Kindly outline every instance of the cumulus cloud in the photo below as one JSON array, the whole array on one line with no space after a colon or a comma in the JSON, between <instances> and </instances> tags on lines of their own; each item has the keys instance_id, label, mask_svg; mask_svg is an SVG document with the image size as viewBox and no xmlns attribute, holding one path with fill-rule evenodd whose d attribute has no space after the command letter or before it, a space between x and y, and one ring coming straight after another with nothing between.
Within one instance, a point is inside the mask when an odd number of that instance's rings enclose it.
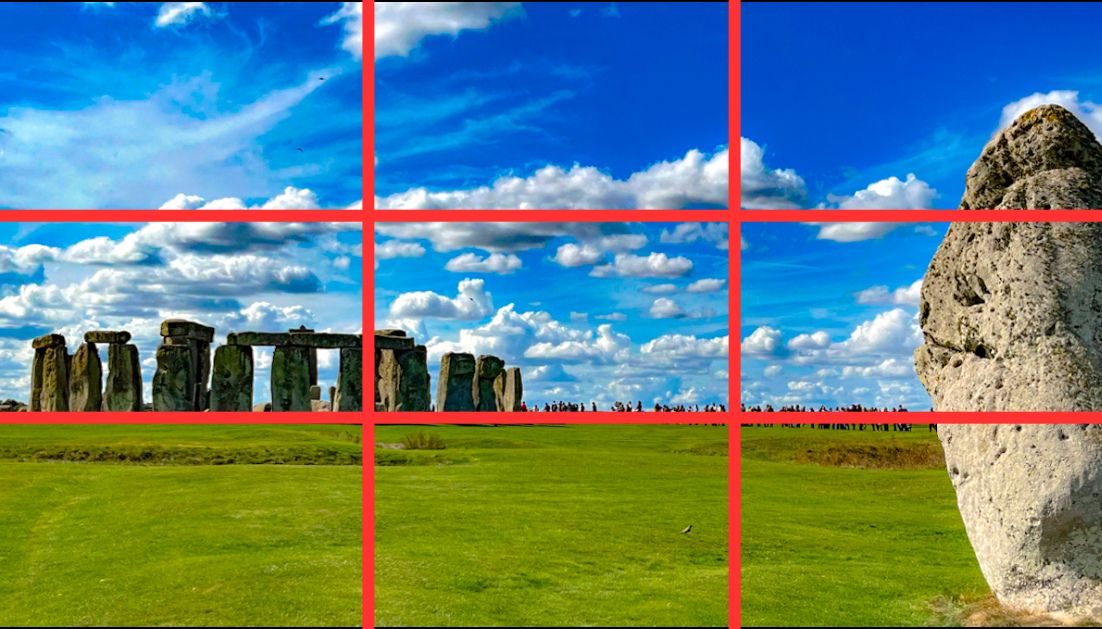
<instances>
[{"instance_id":1,"label":"cumulus cloud","mask_svg":"<svg viewBox=\"0 0 1102 629\"><path fill-rule=\"evenodd\" d=\"M609 363L622 362L628 358L632 344L630 338L625 335L613 331L611 324L601 324L597 330L597 335L595 339L566 340L559 343L542 342L531 346L525 352L525 357L536 359L552 359L567 362L598 362Z\"/></svg>"},{"instance_id":2,"label":"cumulus cloud","mask_svg":"<svg viewBox=\"0 0 1102 629\"><path fill-rule=\"evenodd\" d=\"M589 274L594 277L633 277L648 278L661 277L666 278L681 277L689 273L693 267L692 261L682 256L670 257L663 253L652 252L647 256L639 256L632 254L616 254L613 263L595 267Z\"/></svg>"},{"instance_id":3,"label":"cumulus cloud","mask_svg":"<svg viewBox=\"0 0 1102 629\"><path fill-rule=\"evenodd\" d=\"M689 243L701 240L714 244L719 249L724 250L728 249L728 229L726 223L680 223L672 230L663 229L660 238L661 243L672 243L676 244Z\"/></svg>"},{"instance_id":4,"label":"cumulus cloud","mask_svg":"<svg viewBox=\"0 0 1102 629\"><path fill-rule=\"evenodd\" d=\"M882 237L892 231L901 224L897 223L881 222L844 222L816 223L812 222L806 224L819 227L817 239L846 243L863 241Z\"/></svg>"},{"instance_id":5,"label":"cumulus cloud","mask_svg":"<svg viewBox=\"0 0 1102 629\"><path fill-rule=\"evenodd\" d=\"M850 195L828 195L829 207L836 207L840 209L930 209L934 207L933 201L939 196L936 190L910 172L903 181L894 176L880 180Z\"/></svg>"},{"instance_id":6,"label":"cumulus cloud","mask_svg":"<svg viewBox=\"0 0 1102 629\"><path fill-rule=\"evenodd\" d=\"M207 201L203 196L180 193L160 206L160 210L179 209L197 209L201 210L216 209L318 209L320 205L315 193L308 189L300 189L293 186L287 186L281 193L258 205L249 206L242 199L235 197L226 197Z\"/></svg>"},{"instance_id":7,"label":"cumulus cloud","mask_svg":"<svg viewBox=\"0 0 1102 629\"><path fill-rule=\"evenodd\" d=\"M439 191L417 188L376 199L376 207L383 209L679 209L704 206L727 206L728 151L722 149L709 156L693 148L680 159L660 162L623 180L617 180L594 167L575 164L568 170L556 165L545 166L526 178L510 176L500 178L491 185L467 190Z\"/></svg>"},{"instance_id":8,"label":"cumulus cloud","mask_svg":"<svg viewBox=\"0 0 1102 629\"><path fill-rule=\"evenodd\" d=\"M822 349L830 346L830 335L823 331L818 331L811 334L801 334L796 336L787 343L787 348L795 350Z\"/></svg>"},{"instance_id":9,"label":"cumulus cloud","mask_svg":"<svg viewBox=\"0 0 1102 629\"><path fill-rule=\"evenodd\" d=\"M799 209L808 206L807 192L804 180L793 169L772 169L766 166L763 160L763 148L748 138L740 138L741 147L741 207L749 209Z\"/></svg>"},{"instance_id":10,"label":"cumulus cloud","mask_svg":"<svg viewBox=\"0 0 1102 629\"><path fill-rule=\"evenodd\" d=\"M485 29L494 23L525 15L521 3L512 2L375 2L374 43L376 60L392 56L406 56L419 45L424 38L436 35L457 35L464 30Z\"/></svg>"},{"instance_id":11,"label":"cumulus cloud","mask_svg":"<svg viewBox=\"0 0 1102 629\"><path fill-rule=\"evenodd\" d=\"M573 243L567 243L558 248L555 256L551 259L562 267L572 268L582 266L593 265L600 261L605 257L605 253L592 244L581 245Z\"/></svg>"},{"instance_id":12,"label":"cumulus cloud","mask_svg":"<svg viewBox=\"0 0 1102 629\"><path fill-rule=\"evenodd\" d=\"M653 303L648 312L650 317L658 319L679 318L684 317L685 313L678 304L671 299L667 298L658 298Z\"/></svg>"},{"instance_id":13,"label":"cumulus cloud","mask_svg":"<svg viewBox=\"0 0 1102 629\"><path fill-rule=\"evenodd\" d=\"M669 294L677 291L677 287L675 284L667 283L647 286L642 289L642 292L650 294Z\"/></svg>"},{"instance_id":14,"label":"cumulus cloud","mask_svg":"<svg viewBox=\"0 0 1102 629\"><path fill-rule=\"evenodd\" d=\"M421 291L402 293L391 304L389 310L390 316L396 319L427 318L473 320L483 318L493 310L492 295L485 290L485 280L468 278L459 282L457 297L451 298L429 291Z\"/></svg>"},{"instance_id":15,"label":"cumulus cloud","mask_svg":"<svg viewBox=\"0 0 1102 629\"><path fill-rule=\"evenodd\" d=\"M504 275L511 274L521 268L522 264L520 258L512 254L503 254L495 253L483 258L473 253L465 253L448 261L445 266L446 270L453 272L486 273L500 274Z\"/></svg>"},{"instance_id":16,"label":"cumulus cloud","mask_svg":"<svg viewBox=\"0 0 1102 629\"><path fill-rule=\"evenodd\" d=\"M671 334L661 336L640 346L640 352L651 357L660 357L668 359L708 358L720 358L728 356L728 336L709 338L698 338L694 335Z\"/></svg>"},{"instance_id":17,"label":"cumulus cloud","mask_svg":"<svg viewBox=\"0 0 1102 629\"><path fill-rule=\"evenodd\" d=\"M773 356L781 346L781 331L769 326L760 326L753 331L750 335L742 340L741 347L742 354L749 356Z\"/></svg>"},{"instance_id":18,"label":"cumulus cloud","mask_svg":"<svg viewBox=\"0 0 1102 629\"><path fill-rule=\"evenodd\" d=\"M418 243L412 242L406 242L398 240L389 240L383 243L376 243L375 248L375 258L380 259L405 258L422 257L426 252L425 248Z\"/></svg>"},{"instance_id":19,"label":"cumulus cloud","mask_svg":"<svg viewBox=\"0 0 1102 629\"><path fill-rule=\"evenodd\" d=\"M446 252L467 248L475 248L490 252L512 253L545 247L552 239L568 236L602 251L620 251L638 248L646 243L646 236L631 233L631 227L622 223L492 222L397 222L393 223L378 223L375 227L377 233L395 238L429 240L436 251Z\"/></svg>"},{"instance_id":20,"label":"cumulus cloud","mask_svg":"<svg viewBox=\"0 0 1102 629\"><path fill-rule=\"evenodd\" d=\"M685 290L689 293L708 293L723 290L726 280L721 278L706 278L691 282Z\"/></svg>"}]
</instances>

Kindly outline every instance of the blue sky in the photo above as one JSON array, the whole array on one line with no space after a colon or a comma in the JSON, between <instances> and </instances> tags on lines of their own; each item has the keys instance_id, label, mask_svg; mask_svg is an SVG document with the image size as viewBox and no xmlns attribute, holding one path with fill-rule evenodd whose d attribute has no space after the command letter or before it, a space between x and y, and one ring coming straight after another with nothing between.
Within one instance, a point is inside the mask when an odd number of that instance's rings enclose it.
<instances>
[{"instance_id":1,"label":"blue sky","mask_svg":"<svg viewBox=\"0 0 1102 629\"><path fill-rule=\"evenodd\" d=\"M838 406L854 403L879 407L903 405L912 410L930 410L930 399L915 375L912 354L922 339L917 317L921 280L949 225L944 223L746 223L742 225L741 336L742 401L747 405L790 404Z\"/></svg>"},{"instance_id":2,"label":"blue sky","mask_svg":"<svg viewBox=\"0 0 1102 629\"><path fill-rule=\"evenodd\" d=\"M496 355L522 369L527 403L556 401L595 402L606 411L613 401L642 401L646 409L656 402L696 404L727 403L728 294L727 287L727 225L716 223L376 223L375 327L403 328L428 347L430 370L435 384L441 354L449 351Z\"/></svg>"},{"instance_id":3,"label":"blue sky","mask_svg":"<svg viewBox=\"0 0 1102 629\"><path fill-rule=\"evenodd\" d=\"M148 403L162 319L185 318L216 327L216 346L230 331L283 331L302 324L320 331L359 333L362 329L362 230L360 223L160 223L136 224L0 223L0 397L28 401L33 337L52 332L65 334L69 351L74 353L89 329L129 330L139 350ZM271 348L255 351L254 402L270 401ZM337 380L336 351L319 351L319 379L324 391ZM106 348L100 347L101 359L106 360Z\"/></svg>"},{"instance_id":4,"label":"blue sky","mask_svg":"<svg viewBox=\"0 0 1102 629\"><path fill-rule=\"evenodd\" d=\"M70 209L243 208L260 206L287 209L348 207L362 200L362 4L356 3L5 3L0 6L0 109L0 209Z\"/></svg>"},{"instance_id":5,"label":"blue sky","mask_svg":"<svg viewBox=\"0 0 1102 629\"><path fill-rule=\"evenodd\" d=\"M742 171L744 207L957 208L962 195L965 173L993 134L1029 108L1049 102L1067 106L1098 135L1102 125L1102 48L1098 46L1097 27L1102 21L1102 6L1090 3L749 3L742 5Z\"/></svg>"},{"instance_id":6,"label":"blue sky","mask_svg":"<svg viewBox=\"0 0 1102 629\"><path fill-rule=\"evenodd\" d=\"M460 3L379 3L375 4L376 156L376 204L381 207L455 207L710 208L727 206L728 4L724 3Z\"/></svg>"}]
</instances>

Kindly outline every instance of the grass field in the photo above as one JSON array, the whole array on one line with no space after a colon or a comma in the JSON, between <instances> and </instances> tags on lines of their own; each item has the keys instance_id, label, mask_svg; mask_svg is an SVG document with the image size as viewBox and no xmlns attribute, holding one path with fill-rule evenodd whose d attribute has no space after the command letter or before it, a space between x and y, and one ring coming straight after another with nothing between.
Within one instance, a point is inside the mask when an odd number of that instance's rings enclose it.
<instances>
[{"instance_id":1,"label":"grass field","mask_svg":"<svg viewBox=\"0 0 1102 629\"><path fill-rule=\"evenodd\" d=\"M0 435L0 625L353 625L361 623L361 500L360 427L148 426L3 426ZM284 459L298 464L270 465Z\"/></svg>"},{"instance_id":2,"label":"grass field","mask_svg":"<svg viewBox=\"0 0 1102 629\"><path fill-rule=\"evenodd\" d=\"M742 428L742 619L743 625L774 626L914 626L950 624L961 620L954 615L959 600L981 600L989 593L964 530L936 436L921 424L912 433L768 428Z\"/></svg>"},{"instance_id":3,"label":"grass field","mask_svg":"<svg viewBox=\"0 0 1102 629\"><path fill-rule=\"evenodd\" d=\"M727 622L728 547L727 534L727 427L693 426L576 426L428 427L378 426L376 443L398 444L404 435L425 431L441 438L446 447L438 450L376 450L376 625L473 626L610 626L725 626ZM692 523L692 533L679 532Z\"/></svg>"}]
</instances>

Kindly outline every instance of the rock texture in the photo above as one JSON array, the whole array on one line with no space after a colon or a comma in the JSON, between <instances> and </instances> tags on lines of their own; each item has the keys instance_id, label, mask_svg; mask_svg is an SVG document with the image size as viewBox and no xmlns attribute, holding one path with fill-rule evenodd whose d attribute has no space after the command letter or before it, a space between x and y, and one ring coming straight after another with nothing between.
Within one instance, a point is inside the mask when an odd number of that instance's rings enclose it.
<instances>
[{"instance_id":1,"label":"rock texture","mask_svg":"<svg viewBox=\"0 0 1102 629\"><path fill-rule=\"evenodd\" d=\"M476 362L476 372L473 393L473 401L475 410L485 412L496 412L504 409L504 392L505 388L504 361L494 356L479 356Z\"/></svg>"},{"instance_id":2,"label":"rock texture","mask_svg":"<svg viewBox=\"0 0 1102 629\"><path fill-rule=\"evenodd\" d=\"M69 391L68 377L70 360L63 335L49 334L32 340L32 347L35 351L32 364L30 411L68 411Z\"/></svg>"},{"instance_id":3,"label":"rock texture","mask_svg":"<svg viewBox=\"0 0 1102 629\"><path fill-rule=\"evenodd\" d=\"M1102 209L1102 149L1089 129L1066 109L1056 105L1044 105L1026 112L991 140L966 175L966 191L959 206L964 209Z\"/></svg>"},{"instance_id":4,"label":"rock texture","mask_svg":"<svg viewBox=\"0 0 1102 629\"><path fill-rule=\"evenodd\" d=\"M229 345L221 345L215 350L212 374L210 410L215 411L244 412L250 411L252 407L253 391L253 354L251 346Z\"/></svg>"},{"instance_id":5,"label":"rock texture","mask_svg":"<svg viewBox=\"0 0 1102 629\"><path fill-rule=\"evenodd\" d=\"M337 386L333 395L333 410L345 412L357 412L362 411L363 393L362 388L363 352L362 347L352 348L341 348L339 357L340 363Z\"/></svg>"},{"instance_id":6,"label":"rock texture","mask_svg":"<svg viewBox=\"0 0 1102 629\"><path fill-rule=\"evenodd\" d=\"M1102 258L1102 223L993 223L959 222L952 225L927 270L921 291L920 322L925 342L915 352L916 372L933 399L935 410L966 411L1015 410L1069 411L1102 409L1102 274L1096 270ZM1012 199L1039 200L1046 185L1082 172L1095 184L1082 189L1063 184L1045 189L1059 191L1059 203L1044 206L1054 208L1102 207L1102 154L1102 148L1087 129L1068 112L1056 106L1044 106L1027 112L990 142L968 175L968 186L961 207L1024 208Z\"/></svg>"},{"instance_id":7,"label":"rock texture","mask_svg":"<svg viewBox=\"0 0 1102 629\"><path fill-rule=\"evenodd\" d=\"M271 369L272 410L276 412L287 411L298 411L307 412L311 410L309 373L309 348L296 346L280 346L275 348Z\"/></svg>"},{"instance_id":8,"label":"rock texture","mask_svg":"<svg viewBox=\"0 0 1102 629\"><path fill-rule=\"evenodd\" d=\"M523 388L520 368L513 368L508 368L505 373L504 390L504 406L501 410L508 412L520 412L523 398Z\"/></svg>"},{"instance_id":9,"label":"rock texture","mask_svg":"<svg viewBox=\"0 0 1102 629\"><path fill-rule=\"evenodd\" d=\"M103 398L103 406L105 411L135 412L143 409L143 389L138 349L135 345L111 343L108 349L108 376Z\"/></svg>"},{"instance_id":10,"label":"rock texture","mask_svg":"<svg viewBox=\"0 0 1102 629\"><path fill-rule=\"evenodd\" d=\"M441 357L440 374L438 382L436 407L438 411L455 412L471 411L475 410L473 392L475 381L475 358L472 354L464 353L446 353Z\"/></svg>"},{"instance_id":11,"label":"rock texture","mask_svg":"<svg viewBox=\"0 0 1102 629\"><path fill-rule=\"evenodd\" d=\"M941 425L937 427L965 526L987 582L1003 604L1035 612L1060 612L1074 616L1102 619L1102 425Z\"/></svg>"},{"instance_id":12,"label":"rock texture","mask_svg":"<svg viewBox=\"0 0 1102 629\"><path fill-rule=\"evenodd\" d=\"M71 370L69 376L69 410L76 412L99 412L102 407L102 366L96 345L91 342L84 342L74 355L70 366Z\"/></svg>"}]
</instances>

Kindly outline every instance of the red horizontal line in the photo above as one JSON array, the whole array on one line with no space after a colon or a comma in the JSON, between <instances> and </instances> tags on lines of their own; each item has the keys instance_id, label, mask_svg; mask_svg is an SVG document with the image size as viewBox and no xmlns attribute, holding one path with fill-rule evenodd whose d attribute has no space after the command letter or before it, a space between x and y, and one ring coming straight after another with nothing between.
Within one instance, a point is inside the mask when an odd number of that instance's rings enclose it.
<instances>
[{"instance_id":1,"label":"red horizontal line","mask_svg":"<svg viewBox=\"0 0 1102 629\"><path fill-rule=\"evenodd\" d=\"M882 411L865 411L857 412L828 411L824 412L737 412L737 421L742 424L769 423L777 424L784 423L817 424L843 423L858 424L881 423L934 423L957 424L1002 424L1009 423L1032 424L1057 424L1102 423L1102 412L1087 411L1035 412L1010 411L956 412L914 411L904 412Z\"/></svg>"},{"instance_id":2,"label":"red horizontal line","mask_svg":"<svg viewBox=\"0 0 1102 629\"><path fill-rule=\"evenodd\" d=\"M608 412L522 412L500 413L474 412L445 412L373 413L370 423L379 425L470 424L570 424L574 425L589 424L667 424L700 423L726 424L731 422L731 413L681 412Z\"/></svg>"},{"instance_id":3,"label":"red horizontal line","mask_svg":"<svg viewBox=\"0 0 1102 629\"><path fill-rule=\"evenodd\" d=\"M352 412L290 412L268 413L242 412L55 412L31 413L0 413L0 424L151 424L306 424L342 424L359 425L365 422L364 414Z\"/></svg>"},{"instance_id":4,"label":"red horizontal line","mask_svg":"<svg viewBox=\"0 0 1102 629\"><path fill-rule=\"evenodd\" d=\"M1102 210L873 210L739 210L736 220L743 223L752 222L1093 222L1102 221Z\"/></svg>"},{"instance_id":5,"label":"red horizontal line","mask_svg":"<svg viewBox=\"0 0 1102 629\"><path fill-rule=\"evenodd\" d=\"M0 210L0 222L136 222L345 222L356 223L364 221L367 212L360 210L248 210Z\"/></svg>"},{"instance_id":6,"label":"red horizontal line","mask_svg":"<svg viewBox=\"0 0 1102 629\"><path fill-rule=\"evenodd\" d=\"M726 210L575 210L563 209L557 210L528 209L524 210L373 210L370 219L375 222L491 222L514 221L537 222L653 222L728 222L737 214Z\"/></svg>"}]
</instances>

